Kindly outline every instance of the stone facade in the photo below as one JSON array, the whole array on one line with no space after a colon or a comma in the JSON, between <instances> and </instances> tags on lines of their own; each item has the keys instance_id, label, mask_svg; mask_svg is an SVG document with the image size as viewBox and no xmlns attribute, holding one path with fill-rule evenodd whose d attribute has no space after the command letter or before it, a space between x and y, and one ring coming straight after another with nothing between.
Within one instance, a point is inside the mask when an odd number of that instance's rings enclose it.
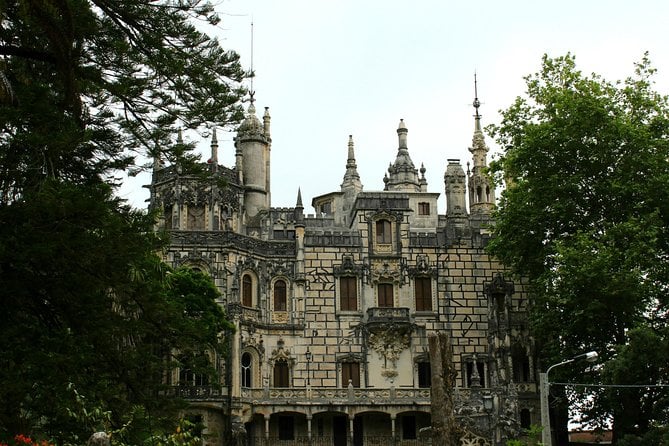
<instances>
[{"instance_id":1,"label":"stone facade","mask_svg":"<svg viewBox=\"0 0 669 446\"><path fill-rule=\"evenodd\" d=\"M310 444L319 445L416 444L431 424L430 399L431 372L428 336L445 330L452 341L454 363L457 371L455 394L456 415L471 444L501 444L520 427L540 420L532 339L527 331L526 306L528 299L523 281L510 275L485 251L494 203L494 187L485 174L487 148L481 128L476 99L475 131L472 144L473 168L465 173L458 160L447 160L444 187L446 213L439 216L440 192L428 192L424 168L416 169L408 152L408 127L400 121L396 157L384 176L384 191L363 191L355 160L353 138L349 139L343 182L339 190L312 199L316 215L305 215L299 190L295 207L277 208L270 206L270 117L267 109L261 122L252 103L235 141L237 163L232 169L218 164L216 137L214 133L206 180L156 161L151 189L151 207L162 211L158 229L169 231L172 240L164 260L173 265L187 265L209 273L222 293L221 302L237 329L227 358L216 358L222 373L221 384L201 383L197 376L176 370L170 378L177 391L192 402L191 412L203 421L208 444L255 444Z\"/></svg>"}]
</instances>

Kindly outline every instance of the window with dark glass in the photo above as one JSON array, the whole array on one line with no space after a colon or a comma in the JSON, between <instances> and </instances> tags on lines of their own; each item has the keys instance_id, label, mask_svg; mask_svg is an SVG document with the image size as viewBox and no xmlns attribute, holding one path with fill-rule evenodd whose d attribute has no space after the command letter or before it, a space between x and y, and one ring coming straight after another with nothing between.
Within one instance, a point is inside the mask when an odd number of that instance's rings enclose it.
<instances>
[{"instance_id":1,"label":"window with dark glass","mask_svg":"<svg viewBox=\"0 0 669 446\"><path fill-rule=\"evenodd\" d=\"M415 280L415 307L416 311L432 311L432 299L431 282L431 278L427 277L416 277Z\"/></svg>"},{"instance_id":2,"label":"window with dark glass","mask_svg":"<svg viewBox=\"0 0 669 446\"><path fill-rule=\"evenodd\" d=\"M526 382L530 381L530 367L529 358L526 353L525 349L522 346L516 345L512 347L512 353L513 373L514 381L518 383L522 382Z\"/></svg>"},{"instance_id":3,"label":"window with dark glass","mask_svg":"<svg viewBox=\"0 0 669 446\"><path fill-rule=\"evenodd\" d=\"M241 360L241 387L252 387L252 358L250 353L247 352L242 355Z\"/></svg>"},{"instance_id":4,"label":"window with dark glass","mask_svg":"<svg viewBox=\"0 0 669 446\"><path fill-rule=\"evenodd\" d=\"M349 382L351 382L352 386L357 388L360 387L360 364L357 362L344 362L341 364L342 378L342 383L344 387L348 386Z\"/></svg>"},{"instance_id":5,"label":"window with dark glass","mask_svg":"<svg viewBox=\"0 0 669 446\"><path fill-rule=\"evenodd\" d=\"M294 440L294 418L291 416L278 416L279 432L279 440Z\"/></svg>"},{"instance_id":6,"label":"window with dark glass","mask_svg":"<svg viewBox=\"0 0 669 446\"><path fill-rule=\"evenodd\" d=\"M418 203L418 214L421 215L429 215L430 213L430 207L429 203L425 202L420 202L422 203Z\"/></svg>"},{"instance_id":7,"label":"window with dark glass","mask_svg":"<svg viewBox=\"0 0 669 446\"><path fill-rule=\"evenodd\" d=\"M343 311L357 311L357 277L340 277L340 309Z\"/></svg>"},{"instance_id":8,"label":"window with dark glass","mask_svg":"<svg viewBox=\"0 0 669 446\"><path fill-rule=\"evenodd\" d=\"M252 307L252 280L249 274L245 274L242 279L242 305L248 307Z\"/></svg>"},{"instance_id":9,"label":"window with dark glass","mask_svg":"<svg viewBox=\"0 0 669 446\"><path fill-rule=\"evenodd\" d=\"M185 386L204 386L208 385L208 379L207 375L201 373L197 373L188 368L184 368L180 370L179 377L179 384Z\"/></svg>"},{"instance_id":10,"label":"window with dark glass","mask_svg":"<svg viewBox=\"0 0 669 446\"><path fill-rule=\"evenodd\" d=\"M386 220L380 220L376 222L376 242L380 244L390 244L392 241L391 229L391 225L390 221Z\"/></svg>"},{"instance_id":11,"label":"window with dark glass","mask_svg":"<svg viewBox=\"0 0 669 446\"><path fill-rule=\"evenodd\" d=\"M417 362L418 382L418 386L421 388L431 388L431 367L430 362Z\"/></svg>"},{"instance_id":12,"label":"window with dark glass","mask_svg":"<svg viewBox=\"0 0 669 446\"><path fill-rule=\"evenodd\" d=\"M274 383L274 387L289 387L289 370L287 362L283 360L275 362L273 371Z\"/></svg>"},{"instance_id":13,"label":"window with dark glass","mask_svg":"<svg viewBox=\"0 0 669 446\"><path fill-rule=\"evenodd\" d=\"M286 296L286 282L282 280L277 280L274 285L274 311L287 311Z\"/></svg>"},{"instance_id":14,"label":"window with dark glass","mask_svg":"<svg viewBox=\"0 0 669 446\"><path fill-rule=\"evenodd\" d=\"M523 429L529 429L531 426L531 414L529 410L525 408L520 411L520 427Z\"/></svg>"},{"instance_id":15,"label":"window with dark glass","mask_svg":"<svg viewBox=\"0 0 669 446\"><path fill-rule=\"evenodd\" d=\"M394 307L393 289L393 285L389 283L382 283L378 285L378 307Z\"/></svg>"},{"instance_id":16,"label":"window with dark glass","mask_svg":"<svg viewBox=\"0 0 669 446\"><path fill-rule=\"evenodd\" d=\"M404 415L402 418L402 438L405 440L413 440L417 438L416 433L417 432L416 425L416 420L415 416L408 415Z\"/></svg>"}]
</instances>

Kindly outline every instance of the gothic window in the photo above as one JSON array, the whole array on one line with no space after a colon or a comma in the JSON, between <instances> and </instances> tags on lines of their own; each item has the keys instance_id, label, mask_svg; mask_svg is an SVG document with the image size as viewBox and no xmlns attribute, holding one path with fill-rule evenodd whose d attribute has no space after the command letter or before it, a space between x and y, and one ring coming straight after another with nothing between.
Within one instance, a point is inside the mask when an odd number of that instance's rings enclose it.
<instances>
[{"instance_id":1,"label":"gothic window","mask_svg":"<svg viewBox=\"0 0 669 446\"><path fill-rule=\"evenodd\" d=\"M417 438L416 433L417 433L416 424L416 420L415 416L411 415L403 415L402 418L402 439L407 440L414 440Z\"/></svg>"},{"instance_id":2,"label":"gothic window","mask_svg":"<svg viewBox=\"0 0 669 446\"><path fill-rule=\"evenodd\" d=\"M392 226L390 221L383 219L376 222L376 242L379 244L392 244L392 236L391 232Z\"/></svg>"},{"instance_id":3,"label":"gothic window","mask_svg":"<svg viewBox=\"0 0 669 446\"><path fill-rule=\"evenodd\" d=\"M274 311L286 311L287 309L286 286L286 282L283 280L277 280L274 285Z\"/></svg>"},{"instance_id":4,"label":"gothic window","mask_svg":"<svg viewBox=\"0 0 669 446\"><path fill-rule=\"evenodd\" d=\"M249 388L252 387L252 358L250 353L244 352L241 358L241 386Z\"/></svg>"},{"instance_id":5,"label":"gothic window","mask_svg":"<svg viewBox=\"0 0 669 446\"><path fill-rule=\"evenodd\" d=\"M477 186L476 191L476 202L478 203L482 201L482 188L479 186Z\"/></svg>"},{"instance_id":6,"label":"gothic window","mask_svg":"<svg viewBox=\"0 0 669 446\"><path fill-rule=\"evenodd\" d=\"M432 302L431 277L416 277L414 283L415 287L414 291L415 295L415 311L432 311Z\"/></svg>"},{"instance_id":7,"label":"gothic window","mask_svg":"<svg viewBox=\"0 0 669 446\"><path fill-rule=\"evenodd\" d=\"M393 307L394 305L393 288L393 284L389 283L380 283L378 286L378 307Z\"/></svg>"},{"instance_id":8,"label":"gothic window","mask_svg":"<svg viewBox=\"0 0 669 446\"><path fill-rule=\"evenodd\" d=\"M430 207L429 203L425 202L421 202L419 203L418 204L418 215L430 215Z\"/></svg>"},{"instance_id":9,"label":"gothic window","mask_svg":"<svg viewBox=\"0 0 669 446\"><path fill-rule=\"evenodd\" d=\"M288 363L284 360L279 360L275 362L273 370L274 387L283 387L281 388L289 387L289 370Z\"/></svg>"},{"instance_id":10,"label":"gothic window","mask_svg":"<svg viewBox=\"0 0 669 446\"><path fill-rule=\"evenodd\" d=\"M340 309L343 311L357 311L358 307L357 300L357 277L340 277Z\"/></svg>"},{"instance_id":11,"label":"gothic window","mask_svg":"<svg viewBox=\"0 0 669 446\"><path fill-rule=\"evenodd\" d=\"M279 434L279 440L294 440L294 418L291 416L278 416Z\"/></svg>"},{"instance_id":12,"label":"gothic window","mask_svg":"<svg viewBox=\"0 0 669 446\"><path fill-rule=\"evenodd\" d=\"M486 383L485 366L483 362L477 361L470 361L466 363L466 377L465 383L466 387L471 387L474 383L474 379L478 376L478 384L482 387L486 387ZM476 366L476 375L474 372L474 366Z\"/></svg>"},{"instance_id":13,"label":"gothic window","mask_svg":"<svg viewBox=\"0 0 669 446\"><path fill-rule=\"evenodd\" d=\"M252 295L253 283L251 276L248 274L244 274L242 280L242 305L248 307L252 307L253 303Z\"/></svg>"},{"instance_id":14,"label":"gothic window","mask_svg":"<svg viewBox=\"0 0 669 446\"><path fill-rule=\"evenodd\" d=\"M424 361L417 363L418 383L418 388L431 388L431 367L430 362Z\"/></svg>"},{"instance_id":15,"label":"gothic window","mask_svg":"<svg viewBox=\"0 0 669 446\"><path fill-rule=\"evenodd\" d=\"M360 364L357 362L342 362L341 367L342 383L343 387L346 387L351 383L353 387L360 388Z\"/></svg>"}]
</instances>

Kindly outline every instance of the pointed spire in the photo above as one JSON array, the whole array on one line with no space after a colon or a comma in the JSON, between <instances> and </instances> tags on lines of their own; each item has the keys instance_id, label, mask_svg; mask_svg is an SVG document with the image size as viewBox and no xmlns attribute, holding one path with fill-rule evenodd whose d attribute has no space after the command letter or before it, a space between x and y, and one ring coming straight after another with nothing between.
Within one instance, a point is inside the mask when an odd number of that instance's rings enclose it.
<instances>
[{"instance_id":1,"label":"pointed spire","mask_svg":"<svg viewBox=\"0 0 669 446\"><path fill-rule=\"evenodd\" d=\"M182 129L180 128L178 129L177 140L177 144L184 144Z\"/></svg>"},{"instance_id":2,"label":"pointed spire","mask_svg":"<svg viewBox=\"0 0 669 446\"><path fill-rule=\"evenodd\" d=\"M475 71L474 76L475 98L473 104L473 105L475 109L475 131L481 131L480 120L481 116L479 113L479 108L481 104L478 98L477 87L477 76Z\"/></svg>"},{"instance_id":3,"label":"pointed spire","mask_svg":"<svg viewBox=\"0 0 669 446\"><path fill-rule=\"evenodd\" d=\"M210 163L214 165L215 167L218 163L218 145L216 127L214 127L212 132L211 149L211 154Z\"/></svg>"},{"instance_id":4,"label":"pointed spire","mask_svg":"<svg viewBox=\"0 0 669 446\"><path fill-rule=\"evenodd\" d=\"M345 173L341 187L341 191L352 190L356 193L361 191L363 187L360 180L360 177L357 171L357 167L354 150L354 144L352 135L349 135L348 146L348 153Z\"/></svg>"},{"instance_id":5,"label":"pointed spire","mask_svg":"<svg viewBox=\"0 0 669 446\"><path fill-rule=\"evenodd\" d=\"M298 187L297 199L296 204L296 208L298 208L303 209L303 205L301 193L301 188Z\"/></svg>"}]
</instances>

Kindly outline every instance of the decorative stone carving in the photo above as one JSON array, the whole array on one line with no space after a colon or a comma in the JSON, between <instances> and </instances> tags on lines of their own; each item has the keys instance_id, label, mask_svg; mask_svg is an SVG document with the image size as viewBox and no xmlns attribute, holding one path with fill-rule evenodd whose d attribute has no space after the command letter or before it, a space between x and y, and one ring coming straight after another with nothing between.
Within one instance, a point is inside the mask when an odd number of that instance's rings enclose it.
<instances>
[{"instance_id":1,"label":"decorative stone carving","mask_svg":"<svg viewBox=\"0 0 669 446\"><path fill-rule=\"evenodd\" d=\"M399 259L375 259L371 261L370 269L371 283L376 284L383 280L390 280L398 285L403 282L402 266Z\"/></svg>"},{"instance_id":2,"label":"decorative stone carving","mask_svg":"<svg viewBox=\"0 0 669 446\"><path fill-rule=\"evenodd\" d=\"M333 269L335 276L363 276L365 268L364 265L356 265L353 259L353 255L344 254L342 257L342 263L339 265L335 265Z\"/></svg>"},{"instance_id":3,"label":"decorative stone carving","mask_svg":"<svg viewBox=\"0 0 669 446\"><path fill-rule=\"evenodd\" d=\"M430 264L428 257L425 255L418 255L416 259L416 265L412 267L407 267L407 272L408 276L412 278L418 276L429 276L433 278L437 278L438 274L438 269L435 265Z\"/></svg>"},{"instance_id":4,"label":"decorative stone carving","mask_svg":"<svg viewBox=\"0 0 669 446\"><path fill-rule=\"evenodd\" d=\"M396 367L396 363L402 352L410 346L410 337L411 331L410 327L405 326L397 326L389 324L384 327L377 327L374 331L369 333L368 341L368 345L378 354L380 359L385 359L387 366L389 362L393 369Z\"/></svg>"}]
</instances>

